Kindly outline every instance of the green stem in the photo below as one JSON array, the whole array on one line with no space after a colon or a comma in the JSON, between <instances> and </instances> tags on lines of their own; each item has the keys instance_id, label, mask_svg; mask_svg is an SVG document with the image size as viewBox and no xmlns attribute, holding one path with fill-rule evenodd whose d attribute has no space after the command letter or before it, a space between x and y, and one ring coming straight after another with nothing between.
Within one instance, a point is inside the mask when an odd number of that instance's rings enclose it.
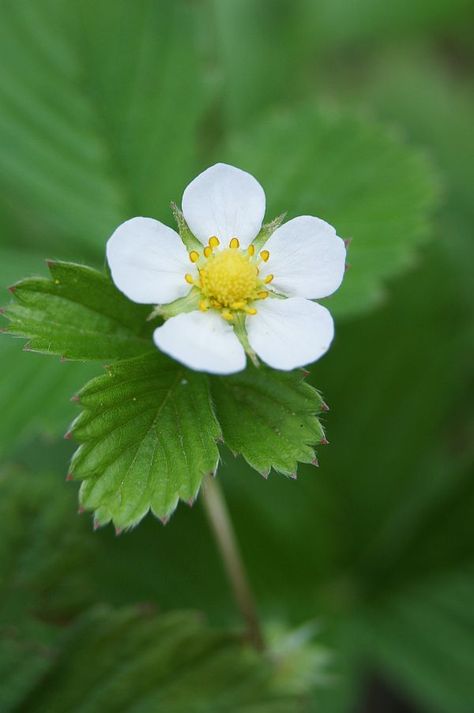
<instances>
[{"instance_id":1,"label":"green stem","mask_svg":"<svg viewBox=\"0 0 474 713\"><path fill-rule=\"evenodd\" d=\"M214 477L208 475L203 482L203 499L207 516L216 541L237 606L246 624L246 636L256 650L260 651L264 650L264 641L258 617L254 598L243 562L222 490Z\"/></svg>"}]
</instances>

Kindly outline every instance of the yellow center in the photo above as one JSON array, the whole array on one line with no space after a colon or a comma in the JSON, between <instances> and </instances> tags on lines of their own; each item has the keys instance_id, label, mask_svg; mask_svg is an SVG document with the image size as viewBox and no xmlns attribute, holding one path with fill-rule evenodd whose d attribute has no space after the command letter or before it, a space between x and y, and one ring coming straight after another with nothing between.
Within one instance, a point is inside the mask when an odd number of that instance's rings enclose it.
<instances>
[{"instance_id":1,"label":"yellow center","mask_svg":"<svg viewBox=\"0 0 474 713\"><path fill-rule=\"evenodd\" d=\"M256 298L258 283L258 266L252 262L250 256L237 249L228 248L211 256L200 270L200 285L203 296L208 298L212 303L217 302L220 306L235 309L242 309L250 301Z\"/></svg>"},{"instance_id":2,"label":"yellow center","mask_svg":"<svg viewBox=\"0 0 474 713\"><path fill-rule=\"evenodd\" d=\"M238 238L230 239L229 247L217 252L214 251L219 245L218 237L212 236L201 254L194 250L189 253L191 262L196 264L198 271L198 278L193 278L192 274L186 274L185 278L187 282L200 290L201 296L199 307L203 312L211 308L220 311L222 317L230 322L234 321L237 312L243 312L249 315L254 315L257 311L255 307L248 304L270 296L266 286L273 280L273 275L269 275L262 280L259 276L259 265L262 261L267 261L269 256L268 251L262 250L257 258L255 254L255 249L252 245L246 250L241 250Z\"/></svg>"}]
</instances>

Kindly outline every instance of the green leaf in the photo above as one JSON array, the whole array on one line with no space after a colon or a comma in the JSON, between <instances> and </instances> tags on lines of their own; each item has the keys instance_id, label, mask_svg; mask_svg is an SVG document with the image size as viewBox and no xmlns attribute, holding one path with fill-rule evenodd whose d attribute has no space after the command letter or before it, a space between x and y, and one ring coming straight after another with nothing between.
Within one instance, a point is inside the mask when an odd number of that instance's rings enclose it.
<instances>
[{"instance_id":1,"label":"green leaf","mask_svg":"<svg viewBox=\"0 0 474 713\"><path fill-rule=\"evenodd\" d=\"M376 123L354 115L319 109L307 105L294 112L265 117L246 130L244 135L231 140L225 159L244 167L256 175L266 190L269 216L288 211L288 218L304 214L316 215L330 222L342 237L352 239L348 259L351 266L339 291L326 302L335 315L350 316L367 310L383 297L385 282L414 263L417 248L426 240L430 226L430 219L437 192L432 170L426 158ZM281 146L288 146L288 153L281 158Z\"/></svg>"},{"instance_id":2,"label":"green leaf","mask_svg":"<svg viewBox=\"0 0 474 713\"><path fill-rule=\"evenodd\" d=\"M51 436L65 433L66 425L74 416L75 410L71 400L84 383L95 375L96 367L92 364L62 363L39 356L20 352L18 343L4 338L0 340L0 369L3 374L8 374L8 378L1 378L0 383L0 402L4 416L0 421L0 457L11 456L17 447L24 445L30 438L38 434Z\"/></svg>"},{"instance_id":3,"label":"green leaf","mask_svg":"<svg viewBox=\"0 0 474 713\"><path fill-rule=\"evenodd\" d=\"M19 236L23 244L46 244L62 258L83 259L101 253L101 246L119 223L134 215L152 215L169 219L169 202L181 194L187 178L195 174L198 131L213 88L202 73L198 9L183 0L170 3L145 0L134 4L132 11L128 0L104 0L100 3L81 0L73 11L66 0L3 0L0 33L0 96L2 107L0 119L0 197L3 234Z\"/></svg>"},{"instance_id":4,"label":"green leaf","mask_svg":"<svg viewBox=\"0 0 474 713\"><path fill-rule=\"evenodd\" d=\"M7 331L12 334L28 338L27 350L59 355L69 359L111 359L131 357L150 350L151 341L151 326L145 321L150 311L149 307L133 303L121 294L106 275L89 267L61 262L49 262L51 278L28 278L17 283L12 289L16 302L7 308L4 316L11 321Z\"/></svg>"},{"instance_id":5,"label":"green leaf","mask_svg":"<svg viewBox=\"0 0 474 713\"><path fill-rule=\"evenodd\" d=\"M230 377L214 377L211 383L212 395L225 442L231 450L242 455L251 466L266 477L271 469L295 477L298 462L310 463L315 461L314 446L323 440L324 432L316 415L322 410L322 400L316 389L303 382L303 371L287 373L275 371L262 366L258 368L250 366L244 371Z\"/></svg>"},{"instance_id":6,"label":"green leaf","mask_svg":"<svg viewBox=\"0 0 474 713\"><path fill-rule=\"evenodd\" d=\"M102 607L94 610L69 633L61 656L45 679L36 686L22 703L21 710L25 712L86 713L148 713L153 710L169 713L219 713L296 713L302 710L302 696L281 691L276 683L277 669L274 664L242 645L237 636L221 631L212 630L199 615L191 612L173 612L157 616L150 612L149 607L133 607L117 610Z\"/></svg>"},{"instance_id":7,"label":"green leaf","mask_svg":"<svg viewBox=\"0 0 474 713\"><path fill-rule=\"evenodd\" d=\"M325 666L325 652L314 644L314 627L306 626L291 632L274 621L269 642L269 656L260 656L248 648L236 631L212 630L201 615L190 612L172 612L157 617L151 604L132 606L135 582L127 593L126 581L114 593L104 592L100 578L109 579L111 558L118 557L122 568L126 562L130 581L135 579L132 569L142 556L128 550L130 540L94 535L87 520L75 516L74 489L51 473L38 470L38 461L52 452L45 447L40 455L36 446L31 453L36 470L10 468L0 474L0 620L0 709L6 713L46 710L123 711L148 710L183 711L241 710L256 713L288 713L300 710L301 698L320 678ZM127 602L122 609L93 605L98 601L115 601ZM156 583L156 567L146 564L146 572ZM148 581L145 595L152 595L154 585ZM156 523L151 523L155 542L157 532Z\"/></svg>"},{"instance_id":8,"label":"green leaf","mask_svg":"<svg viewBox=\"0 0 474 713\"><path fill-rule=\"evenodd\" d=\"M468 713L472 710L474 666L473 650L474 630L474 618L472 607L474 592L474 568L472 564L461 571L428 580L407 592L397 594L388 602L376 608L371 619L366 622L364 634L366 646L385 674L395 685L404 687L423 705L429 704L431 710L441 713L452 711L459 713Z\"/></svg>"},{"instance_id":9,"label":"green leaf","mask_svg":"<svg viewBox=\"0 0 474 713\"><path fill-rule=\"evenodd\" d=\"M72 459L71 471L75 478L84 479L80 494L81 506L94 510L97 524L102 525L112 520L118 529L134 527L150 509L157 517L166 520L176 508L179 500L192 501L196 496L204 476L216 470L219 457L216 440L221 434L211 406L206 375L189 371L156 352L151 354L107 367L107 374L91 381L79 395L83 411L72 426L72 434L82 444Z\"/></svg>"}]
</instances>

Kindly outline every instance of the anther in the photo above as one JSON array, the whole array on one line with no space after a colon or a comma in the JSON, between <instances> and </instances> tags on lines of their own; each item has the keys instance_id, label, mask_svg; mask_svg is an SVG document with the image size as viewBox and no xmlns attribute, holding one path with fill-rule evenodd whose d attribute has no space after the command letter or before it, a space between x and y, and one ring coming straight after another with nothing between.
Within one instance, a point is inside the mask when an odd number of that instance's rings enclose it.
<instances>
[{"instance_id":1,"label":"anther","mask_svg":"<svg viewBox=\"0 0 474 713\"><path fill-rule=\"evenodd\" d=\"M255 308L249 307L247 307L246 306L245 311L248 315L253 315L257 314L257 310Z\"/></svg>"},{"instance_id":2,"label":"anther","mask_svg":"<svg viewBox=\"0 0 474 713\"><path fill-rule=\"evenodd\" d=\"M185 281L189 284L193 285L194 283L194 279L191 274L187 273L186 275L185 273Z\"/></svg>"},{"instance_id":3,"label":"anther","mask_svg":"<svg viewBox=\"0 0 474 713\"><path fill-rule=\"evenodd\" d=\"M239 239L235 237L231 239L229 245L230 248L235 249L239 248L240 244Z\"/></svg>"},{"instance_id":4,"label":"anther","mask_svg":"<svg viewBox=\"0 0 474 713\"><path fill-rule=\"evenodd\" d=\"M249 256L253 256L255 253L255 249L254 245L250 245L247 250L247 252Z\"/></svg>"},{"instance_id":5,"label":"anther","mask_svg":"<svg viewBox=\"0 0 474 713\"><path fill-rule=\"evenodd\" d=\"M264 281L265 284L269 284L274 278L274 275L272 274L270 274L266 276L263 281Z\"/></svg>"},{"instance_id":6,"label":"anther","mask_svg":"<svg viewBox=\"0 0 474 713\"><path fill-rule=\"evenodd\" d=\"M196 263L199 259L199 254L198 252L193 250L189 254L190 261L193 263Z\"/></svg>"},{"instance_id":7,"label":"anther","mask_svg":"<svg viewBox=\"0 0 474 713\"><path fill-rule=\"evenodd\" d=\"M270 256L270 254L268 250L263 250L260 252L260 256L264 262L267 262Z\"/></svg>"},{"instance_id":8,"label":"anther","mask_svg":"<svg viewBox=\"0 0 474 713\"><path fill-rule=\"evenodd\" d=\"M239 301L237 301L231 304L231 308L235 310L240 310L245 308L245 302Z\"/></svg>"},{"instance_id":9,"label":"anther","mask_svg":"<svg viewBox=\"0 0 474 713\"><path fill-rule=\"evenodd\" d=\"M265 299L269 296L269 292L265 291L261 291L257 293L258 298L261 299Z\"/></svg>"},{"instance_id":10,"label":"anther","mask_svg":"<svg viewBox=\"0 0 474 713\"><path fill-rule=\"evenodd\" d=\"M204 312L208 310L209 306L207 300L201 300L199 303L199 309Z\"/></svg>"},{"instance_id":11,"label":"anther","mask_svg":"<svg viewBox=\"0 0 474 713\"><path fill-rule=\"evenodd\" d=\"M207 258L209 258L212 253L212 247L209 246L209 245L204 248L204 256Z\"/></svg>"},{"instance_id":12,"label":"anther","mask_svg":"<svg viewBox=\"0 0 474 713\"><path fill-rule=\"evenodd\" d=\"M233 321L233 314L229 311L227 310L223 310L221 313L222 317L227 321Z\"/></svg>"},{"instance_id":13,"label":"anther","mask_svg":"<svg viewBox=\"0 0 474 713\"><path fill-rule=\"evenodd\" d=\"M220 244L220 242L217 236L211 236L209 240L209 246L212 248L218 247Z\"/></svg>"}]
</instances>

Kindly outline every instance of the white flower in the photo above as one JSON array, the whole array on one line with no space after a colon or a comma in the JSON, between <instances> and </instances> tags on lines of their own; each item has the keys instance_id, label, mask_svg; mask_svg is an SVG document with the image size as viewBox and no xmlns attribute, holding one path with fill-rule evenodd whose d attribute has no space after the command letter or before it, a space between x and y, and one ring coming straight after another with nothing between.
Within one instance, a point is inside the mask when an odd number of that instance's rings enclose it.
<instances>
[{"instance_id":1,"label":"white flower","mask_svg":"<svg viewBox=\"0 0 474 713\"><path fill-rule=\"evenodd\" d=\"M107 243L107 256L114 284L130 299L138 303L168 305L177 300L175 313L154 331L154 340L159 349L192 369L218 374L228 374L245 369L246 352L257 355L274 369L289 370L311 363L321 357L329 348L335 330L329 310L311 300L328 296L341 285L345 267L345 246L331 225L318 218L310 216L297 217L278 227L259 250L253 243L261 229L265 211L265 194L257 180L247 172L225 164L216 164L202 173L189 184L183 195L182 211L189 228L202 245L202 249L189 251L175 231L155 219L139 217L127 221L118 227Z\"/></svg>"}]
</instances>

